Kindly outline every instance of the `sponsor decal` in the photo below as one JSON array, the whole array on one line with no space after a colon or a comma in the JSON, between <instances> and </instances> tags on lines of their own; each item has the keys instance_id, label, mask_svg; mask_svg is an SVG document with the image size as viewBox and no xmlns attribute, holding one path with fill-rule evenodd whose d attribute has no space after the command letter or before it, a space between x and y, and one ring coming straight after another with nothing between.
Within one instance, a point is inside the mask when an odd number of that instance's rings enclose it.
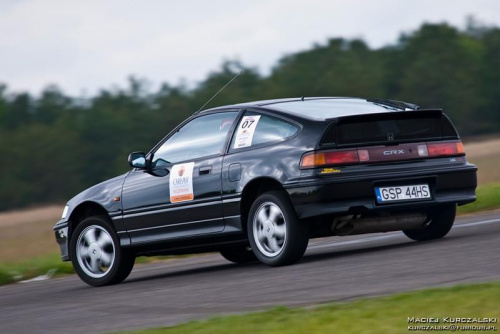
<instances>
[{"instance_id":1,"label":"sponsor decal","mask_svg":"<svg viewBox=\"0 0 500 334\"><path fill-rule=\"evenodd\" d=\"M320 174L339 173L342 171L340 169L328 168L323 168L325 169L321 170Z\"/></svg>"},{"instance_id":2,"label":"sponsor decal","mask_svg":"<svg viewBox=\"0 0 500 334\"><path fill-rule=\"evenodd\" d=\"M171 203L175 203L180 202L194 200L193 183L193 174L194 162L189 162L191 163L179 164L173 166L170 172L170 188L169 186L170 194L170 199Z\"/></svg>"},{"instance_id":3,"label":"sponsor decal","mask_svg":"<svg viewBox=\"0 0 500 334\"><path fill-rule=\"evenodd\" d=\"M259 121L261 116L260 115L256 116L246 116L242 118L238 127L234 144L234 149L240 148L247 147L251 146L255 130Z\"/></svg>"}]
</instances>

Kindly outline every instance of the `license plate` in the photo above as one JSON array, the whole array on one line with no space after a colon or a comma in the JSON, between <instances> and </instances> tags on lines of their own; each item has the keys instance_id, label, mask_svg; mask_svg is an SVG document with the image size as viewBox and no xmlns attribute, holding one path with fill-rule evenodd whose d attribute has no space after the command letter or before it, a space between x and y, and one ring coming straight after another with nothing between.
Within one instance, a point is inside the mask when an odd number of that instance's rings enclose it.
<instances>
[{"instance_id":1,"label":"license plate","mask_svg":"<svg viewBox=\"0 0 500 334\"><path fill-rule=\"evenodd\" d=\"M429 187L427 184L422 184L418 185L403 186L383 187L376 187L375 190L377 201L379 203L389 202L396 201L405 201L412 200L427 199L431 198L431 195Z\"/></svg>"}]
</instances>

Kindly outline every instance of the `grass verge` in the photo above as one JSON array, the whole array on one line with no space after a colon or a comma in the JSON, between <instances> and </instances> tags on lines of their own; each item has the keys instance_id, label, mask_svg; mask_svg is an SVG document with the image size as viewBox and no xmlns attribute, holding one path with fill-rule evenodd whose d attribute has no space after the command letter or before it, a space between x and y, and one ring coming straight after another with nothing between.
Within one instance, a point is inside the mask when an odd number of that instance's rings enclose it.
<instances>
[{"instance_id":1,"label":"grass verge","mask_svg":"<svg viewBox=\"0 0 500 334\"><path fill-rule=\"evenodd\" d=\"M62 262L59 254L51 254L21 261L20 262L0 263L0 285L7 284L22 280L25 280L50 273L54 275L69 274L74 272L70 262Z\"/></svg>"},{"instance_id":2,"label":"grass verge","mask_svg":"<svg viewBox=\"0 0 500 334\"><path fill-rule=\"evenodd\" d=\"M458 208L458 214L464 214L473 213L481 211L497 209L500 208L500 183L492 183L485 185L479 186L476 191L477 197L477 201Z\"/></svg>"},{"instance_id":3,"label":"grass verge","mask_svg":"<svg viewBox=\"0 0 500 334\"><path fill-rule=\"evenodd\" d=\"M302 308L292 309L284 307L279 307L263 312L238 315L216 317L205 321L195 321L173 327L152 329L125 333L172 334L197 333L201 334L216 333L224 334L267 333L271 334L285 333L289 334L302 333L402 333L409 332L408 325L421 325L417 323L408 323L408 317L429 318L440 318L440 325L450 325L443 322L443 317L455 317L500 318L500 283L488 283L418 291L385 297L366 299L345 303L337 303L311 308ZM460 326L481 324L455 324ZM491 324L500 330L498 323ZM469 331L457 330L464 333Z\"/></svg>"}]
</instances>

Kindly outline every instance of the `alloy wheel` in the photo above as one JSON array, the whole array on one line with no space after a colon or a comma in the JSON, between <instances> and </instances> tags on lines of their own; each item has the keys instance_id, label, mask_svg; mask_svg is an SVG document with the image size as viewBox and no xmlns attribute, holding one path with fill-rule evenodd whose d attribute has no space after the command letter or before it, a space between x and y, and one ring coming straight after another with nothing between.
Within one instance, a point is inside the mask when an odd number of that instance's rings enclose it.
<instances>
[{"instance_id":1,"label":"alloy wheel","mask_svg":"<svg viewBox=\"0 0 500 334\"><path fill-rule=\"evenodd\" d=\"M254 217L253 230L253 234L255 242L261 253L268 257L275 257L282 252L286 242L286 221L283 212L275 203L269 202L264 202L257 209Z\"/></svg>"},{"instance_id":2,"label":"alloy wheel","mask_svg":"<svg viewBox=\"0 0 500 334\"><path fill-rule=\"evenodd\" d=\"M90 225L81 232L77 241L76 253L77 259L81 269L89 276L93 278L100 278L105 276L113 266L115 259L115 246L112 238L108 232L103 227L96 225Z\"/></svg>"}]
</instances>

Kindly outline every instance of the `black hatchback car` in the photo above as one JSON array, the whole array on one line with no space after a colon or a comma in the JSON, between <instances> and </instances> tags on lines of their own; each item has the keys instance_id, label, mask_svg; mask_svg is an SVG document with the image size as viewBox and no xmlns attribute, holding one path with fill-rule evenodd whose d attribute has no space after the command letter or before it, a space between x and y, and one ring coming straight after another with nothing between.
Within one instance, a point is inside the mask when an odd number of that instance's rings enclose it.
<instances>
[{"instance_id":1,"label":"black hatchback car","mask_svg":"<svg viewBox=\"0 0 500 334\"><path fill-rule=\"evenodd\" d=\"M303 256L310 238L402 230L409 238L420 241L444 237L449 232L455 219L456 206L475 201L476 167L466 161L464 148L450 119L440 110L422 110L413 104L389 100L350 98L295 98L254 102L215 108L196 113L177 127L147 153L136 152L129 155L130 172L87 189L68 202L61 219L54 228L64 261L70 260L81 279L90 285L99 286L120 282L130 275L136 256L145 256L219 251L227 260L237 263L258 260L272 266L292 264Z\"/></svg>"}]
</instances>

